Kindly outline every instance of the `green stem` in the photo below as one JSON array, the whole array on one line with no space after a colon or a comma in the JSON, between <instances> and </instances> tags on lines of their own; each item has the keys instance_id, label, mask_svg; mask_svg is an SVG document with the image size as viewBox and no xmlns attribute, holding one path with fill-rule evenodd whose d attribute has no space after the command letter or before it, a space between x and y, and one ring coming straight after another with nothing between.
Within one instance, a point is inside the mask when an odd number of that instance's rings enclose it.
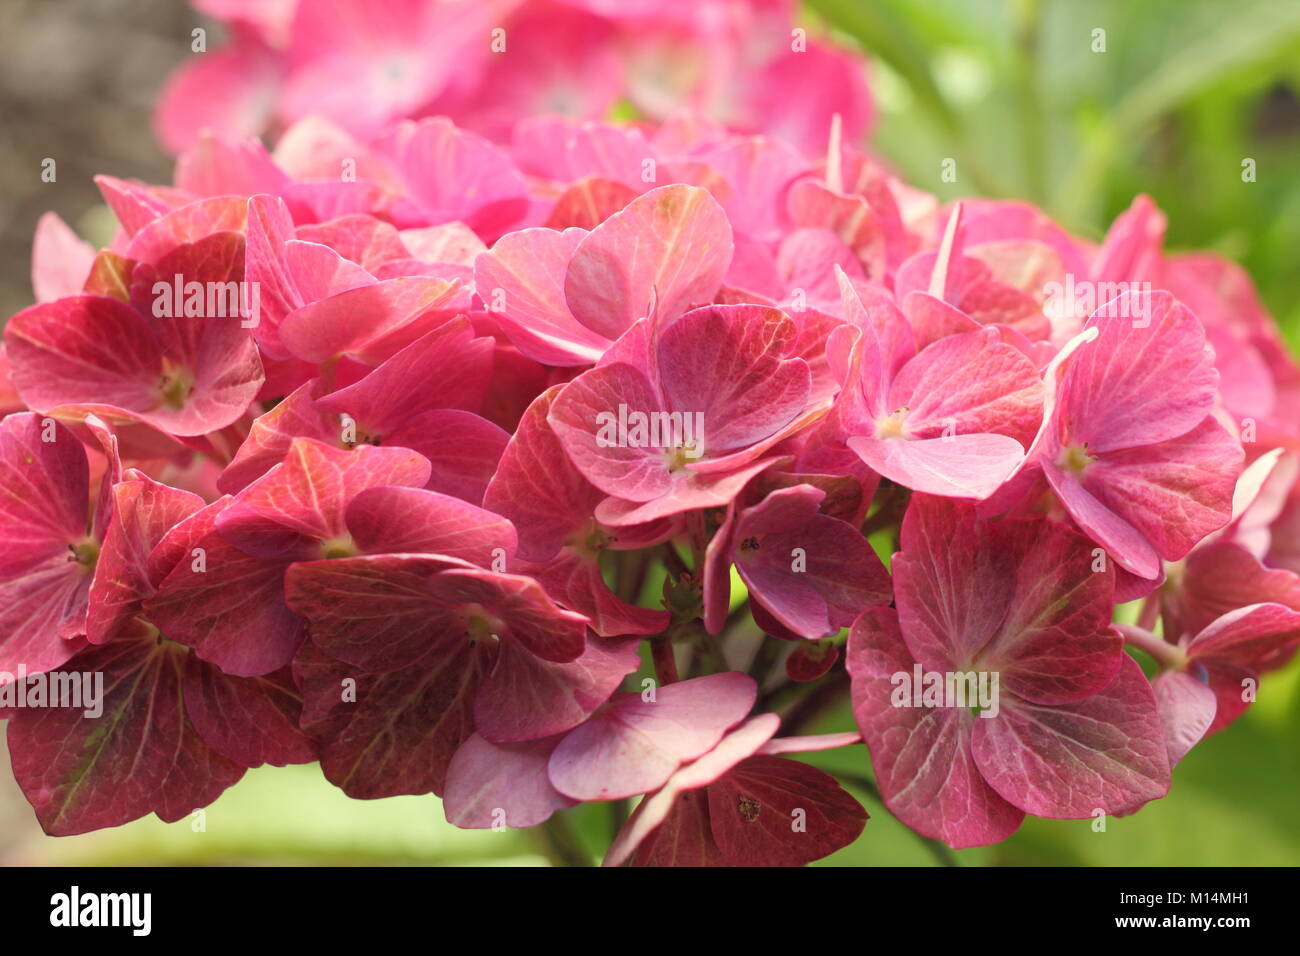
<instances>
[{"instance_id":1,"label":"green stem","mask_svg":"<svg viewBox=\"0 0 1300 956\"><path fill-rule=\"evenodd\" d=\"M766 682L780 654L781 648L781 641L763 634L760 639L760 643L748 668L748 674L756 680L761 688Z\"/></svg>"},{"instance_id":2,"label":"green stem","mask_svg":"<svg viewBox=\"0 0 1300 956\"><path fill-rule=\"evenodd\" d=\"M672 542L665 542L662 547L665 565L673 578L680 581L682 575L691 576L691 572Z\"/></svg>"},{"instance_id":3,"label":"green stem","mask_svg":"<svg viewBox=\"0 0 1300 956\"><path fill-rule=\"evenodd\" d=\"M841 668L826 675L811 686L811 690L797 701L783 717L780 732L782 736L792 736L817 719L847 696L849 689L849 681L847 672Z\"/></svg>"},{"instance_id":4,"label":"green stem","mask_svg":"<svg viewBox=\"0 0 1300 956\"><path fill-rule=\"evenodd\" d=\"M611 844L625 824L630 814L630 800L626 798L610 802L611 834L610 838Z\"/></svg>"},{"instance_id":5,"label":"green stem","mask_svg":"<svg viewBox=\"0 0 1300 956\"><path fill-rule=\"evenodd\" d=\"M674 652L672 638L670 630L651 639L651 650L656 675L661 686L677 682L679 679Z\"/></svg>"},{"instance_id":6,"label":"green stem","mask_svg":"<svg viewBox=\"0 0 1300 956\"><path fill-rule=\"evenodd\" d=\"M544 851L553 864L561 866L588 867L592 865L592 860L563 815L556 813L548 820L532 829Z\"/></svg>"},{"instance_id":7,"label":"green stem","mask_svg":"<svg viewBox=\"0 0 1300 956\"><path fill-rule=\"evenodd\" d=\"M617 552L617 566L616 595L625 602L635 604L640 596L650 567L651 551L642 550Z\"/></svg>"},{"instance_id":8,"label":"green stem","mask_svg":"<svg viewBox=\"0 0 1300 956\"><path fill-rule=\"evenodd\" d=\"M862 534L867 537L881 530L899 524L910 500L910 490L891 483L886 484L882 483L882 487L877 491L878 503L876 509L866 518L862 526Z\"/></svg>"},{"instance_id":9,"label":"green stem","mask_svg":"<svg viewBox=\"0 0 1300 956\"><path fill-rule=\"evenodd\" d=\"M1155 659L1162 669L1178 671L1187 664L1187 655L1183 649L1151 633L1143 628L1124 624L1115 624L1114 627L1122 633L1125 643L1142 650Z\"/></svg>"},{"instance_id":10,"label":"green stem","mask_svg":"<svg viewBox=\"0 0 1300 956\"><path fill-rule=\"evenodd\" d=\"M1160 615L1161 605L1160 599L1157 593L1148 596L1141 605L1137 622L1137 626L1147 631L1151 631Z\"/></svg>"}]
</instances>

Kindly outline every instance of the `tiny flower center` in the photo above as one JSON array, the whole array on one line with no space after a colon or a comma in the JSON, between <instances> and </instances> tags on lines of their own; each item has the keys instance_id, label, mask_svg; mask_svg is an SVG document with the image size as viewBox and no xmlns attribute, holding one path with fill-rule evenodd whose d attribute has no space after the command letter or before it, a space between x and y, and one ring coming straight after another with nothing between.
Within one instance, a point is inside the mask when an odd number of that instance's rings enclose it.
<instances>
[{"instance_id":1,"label":"tiny flower center","mask_svg":"<svg viewBox=\"0 0 1300 956\"><path fill-rule=\"evenodd\" d=\"M89 569L94 567L100 552L100 544L92 538L88 537L77 543L68 545L71 555L69 559Z\"/></svg>"},{"instance_id":2,"label":"tiny flower center","mask_svg":"<svg viewBox=\"0 0 1300 956\"><path fill-rule=\"evenodd\" d=\"M573 549L579 554L588 559L597 559L605 551L618 541L617 537L592 518L573 531L565 540L565 544Z\"/></svg>"},{"instance_id":3,"label":"tiny flower center","mask_svg":"<svg viewBox=\"0 0 1300 956\"><path fill-rule=\"evenodd\" d=\"M1063 470L1079 476L1096 458L1088 452L1088 445L1085 441L1081 446L1070 446L1063 449L1057 461L1057 466Z\"/></svg>"},{"instance_id":4,"label":"tiny flower center","mask_svg":"<svg viewBox=\"0 0 1300 956\"><path fill-rule=\"evenodd\" d=\"M495 643L499 641L500 635L504 629L504 622L489 612L480 605L474 604L468 606L465 610L465 623L466 633L472 645L481 642L488 642Z\"/></svg>"},{"instance_id":5,"label":"tiny flower center","mask_svg":"<svg viewBox=\"0 0 1300 956\"><path fill-rule=\"evenodd\" d=\"M909 410L907 407L901 407L888 416L877 420L876 425L876 438L884 439L903 438L905 431L905 420Z\"/></svg>"},{"instance_id":6,"label":"tiny flower center","mask_svg":"<svg viewBox=\"0 0 1300 956\"><path fill-rule=\"evenodd\" d=\"M321 554L323 559L332 559L356 556L360 554L360 550L348 533L339 537L325 540L321 542Z\"/></svg>"},{"instance_id":7,"label":"tiny flower center","mask_svg":"<svg viewBox=\"0 0 1300 956\"><path fill-rule=\"evenodd\" d=\"M670 472L682 471L690 463L696 461L700 458L698 443L691 445L675 445L665 449L665 459L667 467Z\"/></svg>"},{"instance_id":8,"label":"tiny flower center","mask_svg":"<svg viewBox=\"0 0 1300 956\"><path fill-rule=\"evenodd\" d=\"M159 383L159 389L163 403L168 408L175 410L183 408L194 386L193 376L185 369L164 359L163 368Z\"/></svg>"}]
</instances>

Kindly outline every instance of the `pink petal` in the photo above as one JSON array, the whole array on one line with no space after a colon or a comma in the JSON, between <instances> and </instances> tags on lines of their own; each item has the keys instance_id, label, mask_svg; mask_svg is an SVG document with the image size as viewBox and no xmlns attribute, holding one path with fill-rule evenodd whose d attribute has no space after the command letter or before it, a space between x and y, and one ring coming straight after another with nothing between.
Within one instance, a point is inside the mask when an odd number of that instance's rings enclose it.
<instances>
[{"instance_id":1,"label":"pink petal","mask_svg":"<svg viewBox=\"0 0 1300 956\"><path fill-rule=\"evenodd\" d=\"M46 834L71 835L122 824L154 812L165 822L174 822L210 803L243 776L244 768L214 752L199 736L185 715L182 678L185 652L178 647L148 639L120 641L89 649L75 659L70 672L103 674L103 714L108 720L86 717L81 709L58 707L19 709L10 720L9 735L15 779L31 802Z\"/></svg>"},{"instance_id":2,"label":"pink petal","mask_svg":"<svg viewBox=\"0 0 1300 956\"><path fill-rule=\"evenodd\" d=\"M555 386L540 394L529 407L501 457L500 463L484 495L484 506L511 520L519 531L521 557L531 561L547 561L588 518L605 495L589 483L573 465L547 420L554 401L565 386Z\"/></svg>"},{"instance_id":3,"label":"pink petal","mask_svg":"<svg viewBox=\"0 0 1300 956\"><path fill-rule=\"evenodd\" d=\"M808 638L824 637L851 623L863 607L889 604L892 593L887 573L865 538L850 524L816 511L825 494L805 484L773 492L761 503L741 513L734 536L740 547L735 553L736 567L752 593L785 627Z\"/></svg>"},{"instance_id":4,"label":"pink petal","mask_svg":"<svg viewBox=\"0 0 1300 956\"><path fill-rule=\"evenodd\" d=\"M161 217L150 222L132 237L123 254L126 258L149 264L157 264L161 259L181 246L196 243L217 233L228 232L241 234L245 231L247 220L247 203L243 196L222 196L196 200L169 211Z\"/></svg>"},{"instance_id":5,"label":"pink petal","mask_svg":"<svg viewBox=\"0 0 1300 956\"><path fill-rule=\"evenodd\" d=\"M1095 257L1092 267L1092 275L1099 280L1136 282L1150 279L1159 265L1166 223L1166 219L1147 195L1139 195L1133 201L1129 209L1119 215L1113 223Z\"/></svg>"},{"instance_id":6,"label":"pink petal","mask_svg":"<svg viewBox=\"0 0 1300 956\"><path fill-rule=\"evenodd\" d=\"M682 185L668 185L650 191L604 222L583 239L572 256L565 283L565 295L570 311L579 322L596 333L612 340L649 312L653 298L657 314L667 319L679 315L690 306L711 301L722 279L732 256L732 232L724 211L704 189Z\"/></svg>"},{"instance_id":7,"label":"pink petal","mask_svg":"<svg viewBox=\"0 0 1300 956\"><path fill-rule=\"evenodd\" d=\"M598 177L616 182L640 192L645 189L643 170L646 159L661 160L655 147L639 128L594 121L577 121L564 115L530 116L517 123L513 131L513 146L522 166L530 173L563 183L575 182L588 177Z\"/></svg>"},{"instance_id":8,"label":"pink petal","mask_svg":"<svg viewBox=\"0 0 1300 956\"><path fill-rule=\"evenodd\" d=\"M496 826L526 828L544 822L555 812L573 806L574 802L555 790L546 776L547 761L560 738L556 736L510 744L495 744L474 733L460 746L448 767L443 806L448 822L463 828L484 829Z\"/></svg>"},{"instance_id":9,"label":"pink petal","mask_svg":"<svg viewBox=\"0 0 1300 956\"><path fill-rule=\"evenodd\" d=\"M600 367L584 373L564 387L555 398L547 417L548 422L574 464L587 480L604 492L632 501L651 501L666 493L672 484L665 449L657 447L631 447L631 441L622 446L602 434L602 423L616 420L621 407L647 415L665 408L643 374L631 365L619 363Z\"/></svg>"},{"instance_id":10,"label":"pink petal","mask_svg":"<svg viewBox=\"0 0 1300 956\"><path fill-rule=\"evenodd\" d=\"M703 153L700 158L724 177L731 189L730 197L720 200L734 230L760 241L768 242L781 238L780 210L784 207L784 192L794 178L808 170L808 161L793 147L783 139L754 136L731 140Z\"/></svg>"},{"instance_id":11,"label":"pink petal","mask_svg":"<svg viewBox=\"0 0 1300 956\"><path fill-rule=\"evenodd\" d=\"M15 388L30 407L47 410L64 404L101 403L128 409L151 410L163 401L157 385L161 372L161 344L157 333L141 314L117 299L95 296L75 296L31 307L15 315L5 327L5 346L13 367L12 375Z\"/></svg>"},{"instance_id":12,"label":"pink petal","mask_svg":"<svg viewBox=\"0 0 1300 956\"><path fill-rule=\"evenodd\" d=\"M303 689L304 706L301 727L316 740L323 774L353 799L374 799L398 794L443 793L448 766L458 746L474 732L472 711L475 695L490 661L461 640L433 646L410 666L377 676L329 659L308 642L294 662L294 676ZM343 691L347 680L355 681L355 700L345 700Z\"/></svg>"},{"instance_id":13,"label":"pink petal","mask_svg":"<svg viewBox=\"0 0 1300 956\"><path fill-rule=\"evenodd\" d=\"M470 226L487 241L496 239L523 216L527 206L525 181L509 158L493 144L474 133L457 129L445 116L400 125L386 140L384 150L391 157L425 225L458 220Z\"/></svg>"},{"instance_id":14,"label":"pink petal","mask_svg":"<svg viewBox=\"0 0 1300 956\"><path fill-rule=\"evenodd\" d=\"M1206 536L1230 521L1233 490L1244 456L1239 444L1214 418L1207 417L1193 430L1181 436L1155 444L1133 447L1102 454L1083 471L1082 485L1121 519L1137 529L1165 560L1178 560ZM1046 471L1055 486L1056 469L1047 467Z\"/></svg>"},{"instance_id":15,"label":"pink petal","mask_svg":"<svg viewBox=\"0 0 1300 956\"><path fill-rule=\"evenodd\" d=\"M360 381L316 400L316 406L324 411L352 417L360 440L378 441L417 414L436 408L478 409L488 389L493 355L493 341L485 336L476 337L468 319L457 318L431 331L397 353Z\"/></svg>"},{"instance_id":16,"label":"pink petal","mask_svg":"<svg viewBox=\"0 0 1300 956\"><path fill-rule=\"evenodd\" d=\"M486 568L494 565L498 557L503 564L516 551L516 534L510 522L499 515L450 496L418 488L389 486L368 488L356 495L346 509L346 525L358 546L367 553L425 552L451 556Z\"/></svg>"},{"instance_id":17,"label":"pink petal","mask_svg":"<svg viewBox=\"0 0 1300 956\"><path fill-rule=\"evenodd\" d=\"M191 146L204 128L211 128L220 135L237 137L259 134L270 120L272 98L279 79L279 69L272 51L258 41L240 38L231 46L188 59L168 78L157 104L154 117L154 129L158 138L169 152L178 152Z\"/></svg>"},{"instance_id":18,"label":"pink petal","mask_svg":"<svg viewBox=\"0 0 1300 956\"><path fill-rule=\"evenodd\" d=\"M755 306L712 306L688 312L665 329L660 336L657 355L663 393L668 409L694 415L703 422L702 451L715 459L727 451L742 449L776 433L806 409L811 389L811 374L804 360L787 357L796 332L792 322L779 310ZM656 406L641 406L642 411L654 410Z\"/></svg>"},{"instance_id":19,"label":"pink petal","mask_svg":"<svg viewBox=\"0 0 1300 956\"><path fill-rule=\"evenodd\" d=\"M187 194L167 191L159 187L153 187L135 180L122 180L115 177L101 175L94 178L95 184L121 225L126 237L132 237L147 225L194 198Z\"/></svg>"},{"instance_id":20,"label":"pink petal","mask_svg":"<svg viewBox=\"0 0 1300 956\"><path fill-rule=\"evenodd\" d=\"M867 812L828 773L800 762L772 756L759 755L747 758L708 789L710 829L729 866L800 866L824 857L856 840L867 822Z\"/></svg>"},{"instance_id":21,"label":"pink petal","mask_svg":"<svg viewBox=\"0 0 1300 956\"><path fill-rule=\"evenodd\" d=\"M0 669L13 676L22 664L32 674L59 666L81 648L81 640L64 640L83 632L91 568L71 559L70 548L87 538L88 469L84 448L72 433L51 421L48 426L32 413L18 413L0 421L0 524L0 636Z\"/></svg>"},{"instance_id":22,"label":"pink petal","mask_svg":"<svg viewBox=\"0 0 1300 956\"><path fill-rule=\"evenodd\" d=\"M46 212L38 221L32 249L32 281L37 303L80 294L90 271L95 255L94 247L79 238L73 230L54 212Z\"/></svg>"},{"instance_id":23,"label":"pink petal","mask_svg":"<svg viewBox=\"0 0 1300 956\"><path fill-rule=\"evenodd\" d=\"M424 456L430 463L430 476L426 485L428 489L460 498L473 504L481 504L489 482L496 472L509 438L508 432L478 415L458 409L432 409L412 417L389 433L386 440L393 445L410 448Z\"/></svg>"},{"instance_id":24,"label":"pink petal","mask_svg":"<svg viewBox=\"0 0 1300 956\"><path fill-rule=\"evenodd\" d=\"M908 292L903 300L903 308L915 336L918 349L922 349L947 337L978 330L980 326L976 320L957 308L923 291Z\"/></svg>"},{"instance_id":25,"label":"pink petal","mask_svg":"<svg viewBox=\"0 0 1300 956\"><path fill-rule=\"evenodd\" d=\"M409 251L401 239L398 231L392 224L364 214L347 214L322 223L305 225L298 228L296 239L329 247L345 259L370 271L389 261L409 258Z\"/></svg>"},{"instance_id":26,"label":"pink petal","mask_svg":"<svg viewBox=\"0 0 1300 956\"><path fill-rule=\"evenodd\" d=\"M323 362L338 355L358 353L383 337L414 323L424 315L450 300L457 290L455 284L438 278L401 277L347 290L297 309L286 316L280 328L280 335L286 349L293 355L310 362Z\"/></svg>"},{"instance_id":27,"label":"pink petal","mask_svg":"<svg viewBox=\"0 0 1300 956\"><path fill-rule=\"evenodd\" d=\"M653 829L639 836L632 865L660 867L718 867L727 865L727 861L714 839L709 823L709 795L707 790L694 790L679 794L668 804ZM611 863L608 854L604 866L618 866L622 861Z\"/></svg>"},{"instance_id":28,"label":"pink petal","mask_svg":"<svg viewBox=\"0 0 1300 956\"><path fill-rule=\"evenodd\" d=\"M871 124L873 110L860 56L839 47L813 40L802 50L785 50L766 64L755 81L741 91L747 118L757 126L808 151L817 151L823 147L832 116L837 114L843 118L845 140L855 141L864 135ZM805 109L796 107L796 103L806 103Z\"/></svg>"},{"instance_id":29,"label":"pink petal","mask_svg":"<svg viewBox=\"0 0 1300 956\"><path fill-rule=\"evenodd\" d=\"M1025 814L987 784L971 753L972 724L988 723L964 709L894 706L891 701L898 688L894 674L911 674L914 662L900 634L897 613L888 609L866 610L851 630L847 656L855 718L869 749L876 778L887 807L894 815L919 833L958 848L1001 842L1018 828Z\"/></svg>"},{"instance_id":30,"label":"pink petal","mask_svg":"<svg viewBox=\"0 0 1300 956\"><path fill-rule=\"evenodd\" d=\"M896 375L916 353L912 331L887 292L881 287L866 283L854 283L841 271L837 277L844 319L861 332L861 352L854 355L854 361L860 362L861 392L867 403L867 412L877 416L894 411L887 407L890 388ZM850 374L846 364L842 374Z\"/></svg>"},{"instance_id":31,"label":"pink petal","mask_svg":"<svg viewBox=\"0 0 1300 956\"><path fill-rule=\"evenodd\" d=\"M604 637L638 634L657 634L669 625L669 616L666 611L643 608L622 601L605 584L597 557L571 547L563 549L543 564L527 563L519 570L538 581L549 595L561 605L588 618L593 632Z\"/></svg>"},{"instance_id":32,"label":"pink petal","mask_svg":"<svg viewBox=\"0 0 1300 956\"><path fill-rule=\"evenodd\" d=\"M285 461L239 493L235 503L218 518L217 527L234 544L257 551L253 536L268 531L282 530L323 541L343 537L347 531L343 516L348 503L364 489L384 485L423 486L429 475L427 460L408 449L362 445L351 451L337 449L312 439L294 439Z\"/></svg>"},{"instance_id":33,"label":"pink petal","mask_svg":"<svg viewBox=\"0 0 1300 956\"><path fill-rule=\"evenodd\" d=\"M232 461L222 473L217 486L226 493L236 493L264 474L284 459L295 438L313 438L325 442L341 442L342 429L337 417L320 412L314 404L314 394L320 387L319 381L314 379L297 388L267 412L254 419L248 433Z\"/></svg>"},{"instance_id":34,"label":"pink petal","mask_svg":"<svg viewBox=\"0 0 1300 956\"><path fill-rule=\"evenodd\" d=\"M303 622L285 605L283 577L286 561L251 557L214 532L201 539L196 546L204 561L183 557L157 586L157 592L144 602L144 615L169 639L193 648L199 657L233 676L252 677L270 673L288 665L304 636Z\"/></svg>"},{"instance_id":35,"label":"pink petal","mask_svg":"<svg viewBox=\"0 0 1300 956\"><path fill-rule=\"evenodd\" d=\"M616 181L595 177L587 177L573 184L559 197L544 224L549 229L566 231L574 227L590 231L629 204L638 195L639 191Z\"/></svg>"},{"instance_id":36,"label":"pink petal","mask_svg":"<svg viewBox=\"0 0 1300 956\"><path fill-rule=\"evenodd\" d=\"M504 574L473 568L452 568L429 580L429 589L437 602L445 607L479 606L500 620L505 632L533 655L552 663L568 663L579 657L585 645L586 616L558 608L534 579L519 575Z\"/></svg>"},{"instance_id":37,"label":"pink petal","mask_svg":"<svg viewBox=\"0 0 1300 956\"><path fill-rule=\"evenodd\" d=\"M1261 603L1238 608L1220 617L1195 636L1185 649L1191 659L1230 663L1240 668L1262 669L1281 654L1300 644L1300 612L1276 603Z\"/></svg>"},{"instance_id":38,"label":"pink petal","mask_svg":"<svg viewBox=\"0 0 1300 956\"><path fill-rule=\"evenodd\" d=\"M251 768L267 764L278 766L311 762L317 759L314 746L298 725L302 707L301 698L287 670L254 678L230 677L191 654L186 662L183 687L187 715L198 734L216 752L242 766Z\"/></svg>"},{"instance_id":39,"label":"pink petal","mask_svg":"<svg viewBox=\"0 0 1300 956\"><path fill-rule=\"evenodd\" d=\"M694 509L725 507L736 497L753 478L783 459L779 456L771 456L754 461L742 462L736 470L726 470L715 473L702 473L689 468L677 473L667 493L654 500L642 503L609 496L596 509L596 520L617 529L659 521Z\"/></svg>"},{"instance_id":40,"label":"pink petal","mask_svg":"<svg viewBox=\"0 0 1300 956\"><path fill-rule=\"evenodd\" d=\"M614 693L624 678L639 667L638 638L589 640L582 654L574 660L562 663L546 661L528 652L515 642L504 642L500 645L496 666L485 682L476 701L474 713L477 730L487 739L498 742L522 741L561 733L579 725Z\"/></svg>"},{"instance_id":41,"label":"pink petal","mask_svg":"<svg viewBox=\"0 0 1300 956\"><path fill-rule=\"evenodd\" d=\"M95 644L106 643L122 630L141 609L143 600L154 593L147 568L150 555L169 530L183 519L203 507L204 501L197 495L164 485L141 475L135 479L121 482L113 487L114 517L105 537L90 589L86 639Z\"/></svg>"},{"instance_id":42,"label":"pink petal","mask_svg":"<svg viewBox=\"0 0 1300 956\"><path fill-rule=\"evenodd\" d=\"M1011 476L1024 459L1024 448L1014 439L1000 434L954 434L946 437L925 440L881 439L862 437L850 438L847 443L869 466L883 476L915 491L933 495L980 500L986 498Z\"/></svg>"},{"instance_id":43,"label":"pink petal","mask_svg":"<svg viewBox=\"0 0 1300 956\"><path fill-rule=\"evenodd\" d=\"M678 800L688 791L707 786L720 778L740 762L754 754L778 729L781 720L777 715L769 713L751 718L724 737L712 750L674 773L660 790L649 796L638 805L609 848L601 865L609 867L620 865L635 853L640 845L668 818Z\"/></svg>"},{"instance_id":44,"label":"pink petal","mask_svg":"<svg viewBox=\"0 0 1300 956\"><path fill-rule=\"evenodd\" d=\"M233 195L277 194L289 183L289 177L277 167L258 139L220 138L207 131L199 136L197 143L178 157L175 176L175 187L202 197Z\"/></svg>"},{"instance_id":45,"label":"pink petal","mask_svg":"<svg viewBox=\"0 0 1300 956\"><path fill-rule=\"evenodd\" d=\"M663 785L678 767L714 748L728 729L742 720L753 706L757 687L752 679L735 671L674 683L658 688L653 701L645 701L640 694L624 694L583 725L567 734L550 759L548 770L552 784L561 792L580 801L618 799L652 791Z\"/></svg>"},{"instance_id":46,"label":"pink petal","mask_svg":"<svg viewBox=\"0 0 1300 956\"><path fill-rule=\"evenodd\" d=\"M573 229L558 232L548 229L526 229L506 235L475 261L475 288L506 333L525 355L547 365L585 365L596 361L610 344L610 340L590 330L573 317L565 298L565 278L571 258L586 234L583 230Z\"/></svg>"},{"instance_id":47,"label":"pink petal","mask_svg":"<svg viewBox=\"0 0 1300 956\"><path fill-rule=\"evenodd\" d=\"M285 575L283 587L286 604L311 623L312 641L324 652L345 663L372 672L391 672L411 665L435 647L470 646L464 627L444 605L434 601L429 592L430 582L448 568L461 565L458 560L434 555L383 554L292 564Z\"/></svg>"},{"instance_id":48,"label":"pink petal","mask_svg":"<svg viewBox=\"0 0 1300 956\"><path fill-rule=\"evenodd\" d=\"M1004 798L1034 815L1068 819L1086 819L1100 810L1109 813L1128 810L1166 794L1169 787L1169 758L1154 695L1137 662L1124 654L1121 669L1113 682L1100 692L1075 703L1046 708L1005 694L997 718L973 720L972 751L980 772Z\"/></svg>"},{"instance_id":49,"label":"pink petal","mask_svg":"<svg viewBox=\"0 0 1300 956\"><path fill-rule=\"evenodd\" d=\"M1020 351L999 341L994 330L949 336L924 349L898 372L890 389L886 409L908 408L905 420L906 433L915 438L934 438L940 434L995 433L1011 437L1028 447L1039 428L1043 400L1043 384L1032 363Z\"/></svg>"},{"instance_id":50,"label":"pink petal","mask_svg":"<svg viewBox=\"0 0 1300 956\"><path fill-rule=\"evenodd\" d=\"M1145 294L1134 292L1098 309L1088 323L1101 333L1094 345L1077 352L1066 373L1061 413L1068 426L1070 440L1076 444L1086 442L1092 454L1158 443L1183 435L1201 423L1213 405L1218 379L1200 321L1165 291Z\"/></svg>"},{"instance_id":51,"label":"pink petal","mask_svg":"<svg viewBox=\"0 0 1300 956\"><path fill-rule=\"evenodd\" d=\"M1222 615L1241 607L1259 603L1276 603L1300 609L1300 576L1289 570L1266 567L1245 548L1235 542L1218 540L1196 548L1188 555L1180 585L1167 591L1164 596L1163 621L1166 633L1179 637L1185 634L1196 634Z\"/></svg>"},{"instance_id":52,"label":"pink petal","mask_svg":"<svg viewBox=\"0 0 1300 956\"><path fill-rule=\"evenodd\" d=\"M1159 674L1152 683L1164 731L1170 767L1174 767L1207 732L1214 720L1217 708L1215 692L1204 682L1192 674L1185 672L1170 671Z\"/></svg>"}]
</instances>

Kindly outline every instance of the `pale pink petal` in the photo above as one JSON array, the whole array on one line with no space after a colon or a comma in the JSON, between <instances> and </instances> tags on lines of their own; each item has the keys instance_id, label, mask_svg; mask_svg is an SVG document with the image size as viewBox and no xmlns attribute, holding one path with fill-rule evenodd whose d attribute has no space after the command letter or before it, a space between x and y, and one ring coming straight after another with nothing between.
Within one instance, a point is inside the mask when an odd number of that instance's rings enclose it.
<instances>
[{"instance_id":1,"label":"pale pink petal","mask_svg":"<svg viewBox=\"0 0 1300 956\"><path fill-rule=\"evenodd\" d=\"M662 786L680 765L714 748L728 729L742 720L753 705L757 688L752 678L737 672L727 672L657 687L653 700L647 701L639 694L623 694L583 725L570 732L557 747L547 766L551 781L561 792L577 800L611 800L645 793Z\"/></svg>"},{"instance_id":2,"label":"pale pink petal","mask_svg":"<svg viewBox=\"0 0 1300 956\"><path fill-rule=\"evenodd\" d=\"M892 702L900 690L895 674L911 674L914 662L899 633L897 613L887 608L866 610L851 630L847 658L855 719L869 748L876 779L888 809L915 831L958 848L998 843L1017 830L1025 813L1009 803L985 781L971 753L972 724L988 723L966 709L897 706Z\"/></svg>"},{"instance_id":3,"label":"pale pink petal","mask_svg":"<svg viewBox=\"0 0 1300 956\"><path fill-rule=\"evenodd\" d=\"M1067 819L1086 819L1101 811L1107 813L1129 810L1167 793L1170 779L1169 757L1153 691L1136 661L1124 654L1121 669L1112 683L1099 693L1071 704L1044 707L1004 694L997 717L989 719L974 718L971 746L979 771L1002 796L1033 815Z\"/></svg>"},{"instance_id":4,"label":"pale pink petal","mask_svg":"<svg viewBox=\"0 0 1300 956\"><path fill-rule=\"evenodd\" d=\"M574 805L575 801L568 799L550 784L546 773L548 759L561 737L555 736L510 744L495 744L474 733L459 748L448 766L443 806L448 822L463 828L482 829L504 826L526 828L544 822L555 812Z\"/></svg>"},{"instance_id":5,"label":"pale pink petal","mask_svg":"<svg viewBox=\"0 0 1300 956\"><path fill-rule=\"evenodd\" d=\"M572 315L591 331L613 340L640 318L649 315L652 302L658 315L666 319L677 316L691 306L712 301L732 256L732 230L723 210L705 189L683 185L671 185L652 190L600 225L581 241L571 258L565 282L565 296Z\"/></svg>"}]
</instances>

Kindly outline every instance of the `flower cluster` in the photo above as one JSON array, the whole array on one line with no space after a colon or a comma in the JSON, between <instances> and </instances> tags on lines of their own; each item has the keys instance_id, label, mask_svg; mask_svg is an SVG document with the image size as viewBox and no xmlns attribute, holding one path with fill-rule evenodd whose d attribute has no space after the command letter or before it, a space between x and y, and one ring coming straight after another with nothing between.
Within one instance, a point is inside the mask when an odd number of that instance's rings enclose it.
<instances>
[{"instance_id":1,"label":"flower cluster","mask_svg":"<svg viewBox=\"0 0 1300 956\"><path fill-rule=\"evenodd\" d=\"M518 120L545 113L600 120L616 109L661 121L684 106L705 111L735 131L773 133L800 145L822 144L830 117L840 112L850 135L860 137L872 121L872 107L860 56L797 25L792 0L246 0L193 0L193 6L227 27L228 43L209 50L205 31L193 37L197 53L168 80L153 118L160 141L174 153L193 146L204 127L234 139L285 127L311 114L321 115L362 136L373 136L394 120L448 115L461 127L508 141Z\"/></svg>"},{"instance_id":2,"label":"flower cluster","mask_svg":"<svg viewBox=\"0 0 1300 956\"><path fill-rule=\"evenodd\" d=\"M211 802L252 766L313 762L352 798L436 793L457 826L531 826L578 802L642 798L610 846L606 863L796 865L824 857L858 837L867 814L831 775L787 755L851 746L891 812L919 833L958 848L1003 840L1029 815L1071 819L1130 813L1168 791L1172 765L1247 709L1260 674L1285 662L1299 646L1300 375L1241 269L1212 255L1165 253L1161 212L1140 196L1097 244L1073 236L1029 204L974 199L945 208L849 142L836 106L820 151L687 110L635 125L498 111L546 104L514 96L530 58L477 64L480 86L451 85L449 60L400 59L436 22L407 23L417 5L395 4L361 82L325 81L373 46L345 25L341 3L266 6L294 20L252 21L241 3L214 3L242 24L228 61L210 59L171 89L181 97L210 69L264 79L239 58L270 56L286 128L275 147L206 132L180 154L173 186L99 177L120 229L98 252L50 214L35 236L35 304L5 326L0 436L0 692L16 777L48 834L76 834L154 813L171 822ZM575 76L603 111L608 91L588 79L615 41L660 42L631 25L644 4L569 3L550 25L585 55ZM103 675L102 712L25 704L16 688L40 676L52 690L82 674ZM798 734L841 696L858 732ZM520 27L509 43L562 42ZM684 16L664 29L689 33L706 21ZM569 17L602 40L575 39Z\"/></svg>"}]
</instances>

